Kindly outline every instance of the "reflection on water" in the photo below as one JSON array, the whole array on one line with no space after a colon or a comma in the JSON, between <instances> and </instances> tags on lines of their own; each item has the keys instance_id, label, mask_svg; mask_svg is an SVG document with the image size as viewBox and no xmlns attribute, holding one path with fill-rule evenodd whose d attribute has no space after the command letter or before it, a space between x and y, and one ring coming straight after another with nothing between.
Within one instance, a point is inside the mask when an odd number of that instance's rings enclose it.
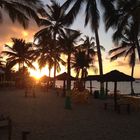
<instances>
[{"instance_id":1,"label":"reflection on water","mask_svg":"<svg viewBox=\"0 0 140 140\"><path fill-rule=\"evenodd\" d=\"M118 82L118 84L117 89L121 91L119 92L126 94L130 94L131 93L131 89L130 82ZM135 93L140 93L140 80L135 80L133 86L134 84L134 89ZM92 81L93 91L95 90L99 90L100 84L100 83L96 81ZM108 89L111 91L115 90L114 89L114 83L113 82L109 82L108 85ZM62 87L63 85L63 81L57 81L56 83L57 87ZM86 84L86 88L89 89L90 84L87 80ZM71 88L73 88L73 82L72 80L72 84Z\"/></svg>"}]
</instances>

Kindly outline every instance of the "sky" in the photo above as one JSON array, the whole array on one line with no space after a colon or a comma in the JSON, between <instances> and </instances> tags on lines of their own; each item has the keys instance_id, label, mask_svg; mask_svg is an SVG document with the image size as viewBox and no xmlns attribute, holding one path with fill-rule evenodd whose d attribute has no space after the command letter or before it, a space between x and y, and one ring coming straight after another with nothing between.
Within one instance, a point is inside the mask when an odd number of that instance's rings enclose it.
<instances>
[{"instance_id":1,"label":"sky","mask_svg":"<svg viewBox=\"0 0 140 140\"><path fill-rule=\"evenodd\" d=\"M8 44L11 45L11 37L22 38L29 42L33 41L33 36L39 29L34 21L31 21L30 24L29 28L26 30L24 30L22 26L18 23L17 22L13 24L10 20L7 14L4 11L4 19L2 23L0 25L0 51L5 50L4 44ZM111 29L106 33L104 29L104 25L102 21L100 21L99 35L100 39L100 44L106 49L105 52L102 52L104 73L108 72L115 69L119 70L125 73L130 75L131 73L131 69L128 65L127 63L127 59L118 59L118 60L114 62L110 62L108 51L114 47L114 44L112 43L112 39L111 37L113 32ZM83 33L83 35L93 36L94 38L94 34L91 30L89 26L88 25L85 29L84 24L84 10L83 8L80 12L80 13L71 27L71 28L79 30ZM137 63L135 68L135 72L134 76L138 78L140 78L140 74L139 70L140 68L140 64L138 63ZM43 0L44 2L45 3L50 4L50 1L48 0ZM96 74L91 70L89 70L89 74ZM62 4L64 0L56 0ZM97 61L96 63L97 67L98 67ZM61 71L65 71L64 67L63 70Z\"/></svg>"}]
</instances>

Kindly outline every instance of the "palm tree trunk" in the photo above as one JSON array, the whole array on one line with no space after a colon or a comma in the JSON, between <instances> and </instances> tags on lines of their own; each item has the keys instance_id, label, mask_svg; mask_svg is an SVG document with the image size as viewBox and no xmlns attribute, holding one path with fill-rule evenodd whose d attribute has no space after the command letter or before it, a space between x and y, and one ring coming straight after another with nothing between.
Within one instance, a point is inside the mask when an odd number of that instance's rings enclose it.
<instances>
[{"instance_id":1,"label":"palm tree trunk","mask_svg":"<svg viewBox=\"0 0 140 140\"><path fill-rule=\"evenodd\" d=\"M69 53L68 55L67 62L67 66L68 64L67 68L67 72L69 76L68 80L67 81L67 90L71 90L71 79L70 78L71 74L70 61L71 57L71 53Z\"/></svg>"},{"instance_id":2,"label":"palm tree trunk","mask_svg":"<svg viewBox=\"0 0 140 140\"><path fill-rule=\"evenodd\" d=\"M99 39L98 30L99 29L95 28L95 35L97 48L98 62L99 60L98 64L99 62L99 68L100 76L104 75L103 74L103 71L102 58L100 47L100 43ZM100 82L100 91L104 91L104 83L102 82Z\"/></svg>"},{"instance_id":3,"label":"palm tree trunk","mask_svg":"<svg viewBox=\"0 0 140 140\"><path fill-rule=\"evenodd\" d=\"M49 72L49 79L47 83L48 83L49 86L51 79L50 81L51 73L51 68L52 67L48 66ZM50 65L50 64L49 63L49 65Z\"/></svg>"},{"instance_id":4,"label":"palm tree trunk","mask_svg":"<svg viewBox=\"0 0 140 140\"><path fill-rule=\"evenodd\" d=\"M57 65L56 61L56 57L55 59L54 62L55 60L54 67L54 76L53 83L53 87L55 87L56 77L56 66L57 68L56 64Z\"/></svg>"},{"instance_id":5,"label":"palm tree trunk","mask_svg":"<svg viewBox=\"0 0 140 140\"><path fill-rule=\"evenodd\" d=\"M18 66L19 64L18 70L20 73L21 67L21 63L19 61L19 63Z\"/></svg>"},{"instance_id":6,"label":"palm tree trunk","mask_svg":"<svg viewBox=\"0 0 140 140\"><path fill-rule=\"evenodd\" d=\"M131 95L134 95L134 92L133 81L131 81ZM134 69L135 65L132 66L131 76L133 77L134 73Z\"/></svg>"},{"instance_id":7,"label":"palm tree trunk","mask_svg":"<svg viewBox=\"0 0 140 140\"><path fill-rule=\"evenodd\" d=\"M56 48L56 33L53 34L54 44L54 49L55 53L54 64L54 74L53 83L53 87L55 87L56 77L56 64L57 66L56 62L57 64L56 59L56 52L57 54L56 50L55 46Z\"/></svg>"},{"instance_id":8,"label":"palm tree trunk","mask_svg":"<svg viewBox=\"0 0 140 140\"><path fill-rule=\"evenodd\" d=\"M49 79L51 75L51 68L49 66Z\"/></svg>"},{"instance_id":9,"label":"palm tree trunk","mask_svg":"<svg viewBox=\"0 0 140 140\"><path fill-rule=\"evenodd\" d=\"M140 61L140 47L139 42L137 37L136 42L136 44L138 55Z\"/></svg>"}]
</instances>

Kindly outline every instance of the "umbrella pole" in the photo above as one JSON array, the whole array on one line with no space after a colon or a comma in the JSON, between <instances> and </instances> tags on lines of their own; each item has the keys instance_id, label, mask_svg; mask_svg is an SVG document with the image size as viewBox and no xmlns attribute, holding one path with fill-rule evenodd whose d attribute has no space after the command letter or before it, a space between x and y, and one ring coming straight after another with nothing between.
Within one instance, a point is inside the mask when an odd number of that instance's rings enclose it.
<instances>
[{"instance_id":1,"label":"umbrella pole","mask_svg":"<svg viewBox=\"0 0 140 140\"><path fill-rule=\"evenodd\" d=\"M92 95L92 81L90 79L90 92Z\"/></svg>"},{"instance_id":2,"label":"umbrella pole","mask_svg":"<svg viewBox=\"0 0 140 140\"><path fill-rule=\"evenodd\" d=\"M61 96L65 97L66 93L66 81L64 79L63 84L63 95Z\"/></svg>"},{"instance_id":3,"label":"umbrella pole","mask_svg":"<svg viewBox=\"0 0 140 140\"><path fill-rule=\"evenodd\" d=\"M108 82L106 82L106 97L108 94Z\"/></svg>"},{"instance_id":4,"label":"umbrella pole","mask_svg":"<svg viewBox=\"0 0 140 140\"><path fill-rule=\"evenodd\" d=\"M116 112L117 108L117 82L115 82L114 85L114 109Z\"/></svg>"}]
</instances>

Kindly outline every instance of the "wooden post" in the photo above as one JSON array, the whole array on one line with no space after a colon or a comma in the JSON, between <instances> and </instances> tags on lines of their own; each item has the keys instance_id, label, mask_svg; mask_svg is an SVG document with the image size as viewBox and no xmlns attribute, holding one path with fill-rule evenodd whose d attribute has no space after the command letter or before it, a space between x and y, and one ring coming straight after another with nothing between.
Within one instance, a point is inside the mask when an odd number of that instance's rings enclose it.
<instances>
[{"instance_id":1,"label":"wooden post","mask_svg":"<svg viewBox=\"0 0 140 140\"><path fill-rule=\"evenodd\" d=\"M90 92L92 95L92 81L90 79Z\"/></svg>"},{"instance_id":2,"label":"wooden post","mask_svg":"<svg viewBox=\"0 0 140 140\"><path fill-rule=\"evenodd\" d=\"M22 134L22 140L27 140L27 135L31 134L30 133L29 131L23 131Z\"/></svg>"},{"instance_id":3,"label":"wooden post","mask_svg":"<svg viewBox=\"0 0 140 140\"><path fill-rule=\"evenodd\" d=\"M62 97L65 97L66 95L66 80L64 80L63 83L63 90Z\"/></svg>"},{"instance_id":4,"label":"wooden post","mask_svg":"<svg viewBox=\"0 0 140 140\"><path fill-rule=\"evenodd\" d=\"M8 134L9 132L8 136L8 140L11 140L12 132L12 122L10 118L8 118Z\"/></svg>"},{"instance_id":5,"label":"wooden post","mask_svg":"<svg viewBox=\"0 0 140 140\"><path fill-rule=\"evenodd\" d=\"M115 80L114 85L114 109L116 112L117 108L117 82Z\"/></svg>"},{"instance_id":6,"label":"wooden post","mask_svg":"<svg viewBox=\"0 0 140 140\"><path fill-rule=\"evenodd\" d=\"M106 82L106 97L108 94L108 82Z\"/></svg>"}]
</instances>

